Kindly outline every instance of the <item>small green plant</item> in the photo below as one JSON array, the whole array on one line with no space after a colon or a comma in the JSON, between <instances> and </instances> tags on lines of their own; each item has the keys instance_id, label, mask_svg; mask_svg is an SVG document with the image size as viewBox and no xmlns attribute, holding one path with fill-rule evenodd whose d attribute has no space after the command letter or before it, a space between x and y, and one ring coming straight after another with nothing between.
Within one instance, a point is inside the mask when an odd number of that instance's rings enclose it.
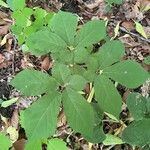
<instances>
[{"instance_id":1,"label":"small green plant","mask_svg":"<svg viewBox=\"0 0 150 150\"><path fill-rule=\"evenodd\" d=\"M149 146L150 142L150 132L149 128L150 124L150 98L146 98L141 96L140 94L136 93L131 93L128 98L127 101L127 105L130 112L134 119L134 120L123 132L122 137L124 141L132 145L137 146L144 147L145 145L150 148Z\"/></svg>"},{"instance_id":2,"label":"small green plant","mask_svg":"<svg viewBox=\"0 0 150 150\"><path fill-rule=\"evenodd\" d=\"M25 44L25 42L28 37L28 36L37 31L43 28L47 25L49 21L52 17L54 13L47 13L46 10L43 9L38 7L30 8L26 7L25 0L7 0L7 2L10 8L13 10L12 17L15 21L15 22L11 27L12 32L14 33L17 38L18 42L20 45ZM22 46L25 47L25 46L26 45Z\"/></svg>"},{"instance_id":3,"label":"small green plant","mask_svg":"<svg viewBox=\"0 0 150 150\"><path fill-rule=\"evenodd\" d=\"M27 96L39 96L40 98L25 110L21 111L20 119L21 121L21 126L25 129L28 140L27 149L33 144L40 147L43 140L53 136L57 127L57 117L61 107L66 115L69 126L76 132L81 133L84 138L93 143L98 143L102 142L107 138L103 131L103 125L102 120L105 112L109 116L111 116L118 121L122 105L122 99L116 88L118 83L129 88L136 88L138 87L149 78L149 74L137 62L130 60L124 60L122 59L125 53L125 49L122 43L117 40L108 41L106 37L106 29L104 21L98 20L89 21L80 28L78 28L78 17L70 13L60 11L49 21L48 25L33 33L26 38L26 46L28 47L28 51L37 56L48 54L50 54L54 61L54 65L50 74L45 73L31 69L26 69L17 74L15 78L11 82L11 84ZM97 50L93 52L93 45L103 40L103 45ZM84 89L88 83L90 86L90 93L84 92Z\"/></svg>"}]
</instances>

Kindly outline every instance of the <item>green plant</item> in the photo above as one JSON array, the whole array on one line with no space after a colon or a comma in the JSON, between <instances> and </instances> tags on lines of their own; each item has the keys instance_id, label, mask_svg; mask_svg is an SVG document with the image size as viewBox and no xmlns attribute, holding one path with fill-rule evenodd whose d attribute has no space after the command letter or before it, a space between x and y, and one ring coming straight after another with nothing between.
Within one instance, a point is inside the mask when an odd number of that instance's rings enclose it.
<instances>
[{"instance_id":1,"label":"green plant","mask_svg":"<svg viewBox=\"0 0 150 150\"><path fill-rule=\"evenodd\" d=\"M24 44L23 47L26 48L25 42L28 37L28 36L37 31L42 29L43 28L47 25L49 21L52 17L54 13L47 13L44 9L37 7L32 8L26 7L25 0L7 0L7 2L10 8L13 10L12 17L15 21L15 22L11 27L12 32L14 33L17 38L18 42L20 45Z\"/></svg>"},{"instance_id":2,"label":"green plant","mask_svg":"<svg viewBox=\"0 0 150 150\"><path fill-rule=\"evenodd\" d=\"M134 119L134 120L123 132L123 133L122 137L124 141L130 144L135 146L139 146L141 147L147 145L147 147L150 143L150 132L149 128L150 124L150 98L146 98L141 96L140 94L136 93L131 93L128 97L127 101L127 105L130 112Z\"/></svg>"},{"instance_id":3,"label":"green plant","mask_svg":"<svg viewBox=\"0 0 150 150\"><path fill-rule=\"evenodd\" d=\"M122 59L125 53L124 45L118 40L110 41L106 40L106 29L104 21L96 20L90 21L78 29L78 17L70 13L59 11L50 21L47 27L31 34L26 40L26 46L28 47L28 51L37 56L40 56L49 53L54 61L54 65L50 75L42 72L31 69L26 69L17 74L15 78L11 82L11 84L27 96L33 96L37 95L41 97L25 110L21 111L21 126L25 129L28 139L28 145L31 145L36 142L40 142L50 137L55 133L57 125L57 116L62 106L67 118L68 123L73 130L82 134L89 142L96 143L102 142L106 137L103 131L102 119L105 111L107 115L112 116L117 120L119 120L119 115L121 111L122 101L121 97L116 88L113 82L121 84L129 88L135 88L141 85L150 75L136 62L131 60L124 60ZM93 44L95 44L102 40L106 42L95 53L93 50ZM89 93L84 92L84 89L87 84L91 85L91 92Z\"/></svg>"}]
</instances>

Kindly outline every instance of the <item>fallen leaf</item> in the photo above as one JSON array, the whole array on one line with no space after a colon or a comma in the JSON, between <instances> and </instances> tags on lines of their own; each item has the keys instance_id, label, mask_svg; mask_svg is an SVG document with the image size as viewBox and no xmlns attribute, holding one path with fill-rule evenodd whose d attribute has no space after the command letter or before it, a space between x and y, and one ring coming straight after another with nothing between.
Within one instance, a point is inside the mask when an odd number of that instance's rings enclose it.
<instances>
[{"instance_id":1,"label":"fallen leaf","mask_svg":"<svg viewBox=\"0 0 150 150\"><path fill-rule=\"evenodd\" d=\"M2 46L6 44L8 39L12 38L12 35L8 33L8 34L5 35L2 40L0 44L0 46Z\"/></svg>"},{"instance_id":2,"label":"fallen leaf","mask_svg":"<svg viewBox=\"0 0 150 150\"><path fill-rule=\"evenodd\" d=\"M141 34L143 37L147 39L147 36L142 25L138 22L134 21L136 26L137 27L135 27L137 32Z\"/></svg>"},{"instance_id":3,"label":"fallen leaf","mask_svg":"<svg viewBox=\"0 0 150 150\"><path fill-rule=\"evenodd\" d=\"M25 144L26 144L26 140L24 139L23 139L16 141L13 145L15 150L24 150Z\"/></svg>"},{"instance_id":4,"label":"fallen leaf","mask_svg":"<svg viewBox=\"0 0 150 150\"><path fill-rule=\"evenodd\" d=\"M146 11L150 10L150 0L140 0L136 2L140 3L139 4L140 10L143 12L148 12Z\"/></svg>"},{"instance_id":5,"label":"fallen leaf","mask_svg":"<svg viewBox=\"0 0 150 150\"><path fill-rule=\"evenodd\" d=\"M115 35L114 35L112 39L116 38L119 33L119 30L120 22L118 22L114 30Z\"/></svg>"},{"instance_id":6,"label":"fallen leaf","mask_svg":"<svg viewBox=\"0 0 150 150\"><path fill-rule=\"evenodd\" d=\"M9 126L7 129L7 133L9 134L10 138L10 140L14 143L16 140L17 142L18 136L18 132L15 127Z\"/></svg>"},{"instance_id":7,"label":"fallen leaf","mask_svg":"<svg viewBox=\"0 0 150 150\"><path fill-rule=\"evenodd\" d=\"M4 25L6 26L0 26L0 36L6 35L7 34L9 29L9 25Z\"/></svg>"},{"instance_id":8,"label":"fallen leaf","mask_svg":"<svg viewBox=\"0 0 150 150\"><path fill-rule=\"evenodd\" d=\"M126 30L131 31L135 29L133 21L125 21L121 24Z\"/></svg>"},{"instance_id":9,"label":"fallen leaf","mask_svg":"<svg viewBox=\"0 0 150 150\"><path fill-rule=\"evenodd\" d=\"M43 69L47 71L48 70L51 68L52 68L52 62L48 56L46 56L41 63L41 69Z\"/></svg>"},{"instance_id":10,"label":"fallen leaf","mask_svg":"<svg viewBox=\"0 0 150 150\"><path fill-rule=\"evenodd\" d=\"M19 114L17 107L13 112L10 122L11 126L16 127L14 128L18 129L19 123L19 116L18 112Z\"/></svg>"},{"instance_id":11,"label":"fallen leaf","mask_svg":"<svg viewBox=\"0 0 150 150\"><path fill-rule=\"evenodd\" d=\"M12 98L12 99L2 102L1 106L5 108L17 102L18 98Z\"/></svg>"},{"instance_id":12,"label":"fallen leaf","mask_svg":"<svg viewBox=\"0 0 150 150\"><path fill-rule=\"evenodd\" d=\"M128 34L123 35L125 36L119 37L119 40L121 40L121 42L125 44L125 47L130 48L135 47L140 45L141 44L136 42L135 43L134 38L133 38Z\"/></svg>"},{"instance_id":13,"label":"fallen leaf","mask_svg":"<svg viewBox=\"0 0 150 150\"><path fill-rule=\"evenodd\" d=\"M150 27L148 25L147 27L143 27L144 30L147 36L147 38L150 38Z\"/></svg>"},{"instance_id":14,"label":"fallen leaf","mask_svg":"<svg viewBox=\"0 0 150 150\"><path fill-rule=\"evenodd\" d=\"M64 126L65 124L66 126L67 120L66 122L66 117L63 111L62 111L59 113L57 126L60 127Z\"/></svg>"},{"instance_id":15,"label":"fallen leaf","mask_svg":"<svg viewBox=\"0 0 150 150\"><path fill-rule=\"evenodd\" d=\"M0 56L0 66L2 62L3 63L5 59L5 58L1 53Z\"/></svg>"}]
</instances>

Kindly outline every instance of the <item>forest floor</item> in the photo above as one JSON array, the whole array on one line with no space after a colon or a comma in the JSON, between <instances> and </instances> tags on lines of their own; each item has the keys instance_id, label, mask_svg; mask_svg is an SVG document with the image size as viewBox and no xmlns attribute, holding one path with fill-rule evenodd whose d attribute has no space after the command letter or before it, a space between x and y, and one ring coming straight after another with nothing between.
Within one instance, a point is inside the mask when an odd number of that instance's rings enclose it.
<instances>
[{"instance_id":1,"label":"forest floor","mask_svg":"<svg viewBox=\"0 0 150 150\"><path fill-rule=\"evenodd\" d=\"M82 22L86 22L96 18L109 20L108 24L107 31L110 37L121 40L124 44L126 49L126 57L128 58L137 60L146 70L150 71L150 65L143 64L144 58L150 55L150 11L143 11L144 8L148 6L150 7L150 0L125 0L123 4L119 5L113 5L109 11L106 5L109 5L102 0L28 0L27 5L30 7L39 6L43 8L48 11L55 11L62 10L71 12L76 14L80 17ZM30 66L40 69L49 67L51 64L48 57L43 58L32 56L33 55L27 56L22 53L21 49L18 45L15 36L11 33L10 28L13 21L11 17L11 11L8 9L0 8L0 49L0 99L7 100L15 97L19 97L21 99L17 105L15 104L5 108L0 107L0 112L1 116L0 123L0 128L7 127L12 126L10 125L18 126L19 122L19 111L20 109L29 107L34 99L34 97L24 97L17 91L13 87L9 85L10 80L21 70ZM85 150L89 149L89 144L84 140L77 134L73 134L71 129L65 126L64 127L65 119L64 114L59 114L58 132L55 136L65 139L71 149L78 150L78 149ZM92 150L122 150L132 150L132 147L126 144L124 145L112 146L106 147L102 145L97 144L92 146ZM25 140L21 140L25 138L24 129L19 129L19 139L14 146L15 150L22 150L23 144ZM136 30L134 21L139 22L143 27L146 34L148 38L147 39L137 32ZM141 88L135 89L135 91L140 91L143 95L150 92L150 82L149 81ZM129 91L129 90L124 88L121 85L118 89L122 96L124 101ZM107 123L106 124L105 130L112 130L117 124L111 125L111 129ZM122 112L122 115L126 116L126 112Z\"/></svg>"}]
</instances>

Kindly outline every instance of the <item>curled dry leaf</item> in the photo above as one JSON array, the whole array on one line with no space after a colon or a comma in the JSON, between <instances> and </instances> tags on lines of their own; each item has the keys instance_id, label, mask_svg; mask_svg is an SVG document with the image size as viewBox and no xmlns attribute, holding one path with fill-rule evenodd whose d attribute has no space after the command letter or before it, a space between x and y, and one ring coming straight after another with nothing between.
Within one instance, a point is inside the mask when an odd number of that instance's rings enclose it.
<instances>
[{"instance_id":1,"label":"curled dry leaf","mask_svg":"<svg viewBox=\"0 0 150 150\"><path fill-rule=\"evenodd\" d=\"M125 21L121 24L126 30L131 31L135 29L133 21Z\"/></svg>"},{"instance_id":2,"label":"curled dry leaf","mask_svg":"<svg viewBox=\"0 0 150 150\"><path fill-rule=\"evenodd\" d=\"M7 40L9 41L6 43L6 50L10 51L12 47L13 39L11 38Z\"/></svg>"},{"instance_id":3,"label":"curled dry leaf","mask_svg":"<svg viewBox=\"0 0 150 150\"><path fill-rule=\"evenodd\" d=\"M25 145L26 141L25 139L21 139L17 141L13 144L14 150L24 150Z\"/></svg>"},{"instance_id":4,"label":"curled dry leaf","mask_svg":"<svg viewBox=\"0 0 150 150\"><path fill-rule=\"evenodd\" d=\"M8 33L8 34L5 35L0 44L0 46L2 46L6 44L8 39L12 38L12 35Z\"/></svg>"},{"instance_id":5,"label":"curled dry leaf","mask_svg":"<svg viewBox=\"0 0 150 150\"><path fill-rule=\"evenodd\" d=\"M66 126L67 120L66 122L66 117L64 113L64 111L62 111L59 113L57 126L60 127L64 126L65 124Z\"/></svg>"},{"instance_id":6,"label":"curled dry leaf","mask_svg":"<svg viewBox=\"0 0 150 150\"><path fill-rule=\"evenodd\" d=\"M0 36L6 35L7 34L9 29L9 25L4 25L6 26L0 26Z\"/></svg>"},{"instance_id":7,"label":"curled dry leaf","mask_svg":"<svg viewBox=\"0 0 150 150\"><path fill-rule=\"evenodd\" d=\"M46 56L41 63L41 69L43 69L47 71L48 70L51 68L52 68L53 64L49 57L47 56Z\"/></svg>"},{"instance_id":8,"label":"curled dry leaf","mask_svg":"<svg viewBox=\"0 0 150 150\"><path fill-rule=\"evenodd\" d=\"M142 94L144 97L148 97L150 93L150 77L143 85L141 88Z\"/></svg>"},{"instance_id":9,"label":"curled dry leaf","mask_svg":"<svg viewBox=\"0 0 150 150\"><path fill-rule=\"evenodd\" d=\"M147 38L150 38L150 27L148 25L147 27L143 27L145 32L147 36Z\"/></svg>"},{"instance_id":10,"label":"curled dry leaf","mask_svg":"<svg viewBox=\"0 0 150 150\"><path fill-rule=\"evenodd\" d=\"M140 0L136 2L140 5L139 6L140 10L144 12L144 11L148 11L150 8L150 0Z\"/></svg>"},{"instance_id":11,"label":"curled dry leaf","mask_svg":"<svg viewBox=\"0 0 150 150\"><path fill-rule=\"evenodd\" d=\"M0 65L4 62L5 58L1 53L0 56Z\"/></svg>"},{"instance_id":12,"label":"curled dry leaf","mask_svg":"<svg viewBox=\"0 0 150 150\"><path fill-rule=\"evenodd\" d=\"M119 37L119 40L122 40L120 41L126 45L124 46L128 48L132 47L130 48L138 46L141 44L136 42L135 42L134 38L133 38L128 34L125 35L121 37Z\"/></svg>"},{"instance_id":13,"label":"curled dry leaf","mask_svg":"<svg viewBox=\"0 0 150 150\"><path fill-rule=\"evenodd\" d=\"M85 3L85 6L89 9L93 9L100 6L103 2L104 5L104 0L95 0L94 2L90 3Z\"/></svg>"},{"instance_id":14,"label":"curled dry leaf","mask_svg":"<svg viewBox=\"0 0 150 150\"><path fill-rule=\"evenodd\" d=\"M19 121L18 109L15 109L11 118L10 122L11 126L16 127L14 128L18 129Z\"/></svg>"}]
</instances>

